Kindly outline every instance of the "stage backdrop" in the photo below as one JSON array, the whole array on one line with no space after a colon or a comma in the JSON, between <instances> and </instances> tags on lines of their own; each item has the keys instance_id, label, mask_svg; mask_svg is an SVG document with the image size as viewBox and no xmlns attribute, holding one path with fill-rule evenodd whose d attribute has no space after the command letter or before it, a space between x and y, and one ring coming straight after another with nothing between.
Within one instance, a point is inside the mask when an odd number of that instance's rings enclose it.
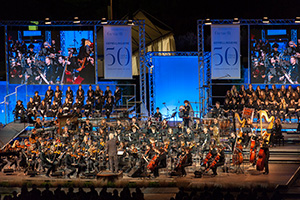
<instances>
[{"instance_id":1,"label":"stage backdrop","mask_svg":"<svg viewBox=\"0 0 300 200\"><path fill-rule=\"evenodd\" d=\"M104 40L104 73L105 79L132 79L132 53L131 30L131 26L104 26L103 30Z\"/></svg>"},{"instance_id":2,"label":"stage backdrop","mask_svg":"<svg viewBox=\"0 0 300 200\"><path fill-rule=\"evenodd\" d=\"M211 28L211 54L212 52L211 67L212 79L241 79L240 64L240 25L212 25Z\"/></svg>"},{"instance_id":3,"label":"stage backdrop","mask_svg":"<svg viewBox=\"0 0 300 200\"><path fill-rule=\"evenodd\" d=\"M171 116L172 113L179 110L179 106L184 104L184 100L188 100L191 102L199 102L199 88L198 65L198 56L154 56L152 61L154 66L153 71L154 75L155 91L155 95L154 99L156 108L159 107L164 118ZM194 111L199 111L198 104L191 103ZM178 113L176 114L176 120L183 120L178 117ZM199 113L195 113L195 117L196 115Z\"/></svg>"}]
</instances>

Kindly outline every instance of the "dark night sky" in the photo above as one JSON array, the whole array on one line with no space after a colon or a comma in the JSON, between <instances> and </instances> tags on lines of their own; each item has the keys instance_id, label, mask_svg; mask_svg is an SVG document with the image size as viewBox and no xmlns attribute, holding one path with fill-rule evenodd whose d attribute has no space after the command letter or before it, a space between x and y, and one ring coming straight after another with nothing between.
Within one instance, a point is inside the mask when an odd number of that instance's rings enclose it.
<instances>
[{"instance_id":1,"label":"dark night sky","mask_svg":"<svg viewBox=\"0 0 300 200\"><path fill-rule=\"evenodd\" d=\"M251 18L261 18L264 16L271 18L295 18L299 12L299 8L300 4L299 0L293 0L285 1L279 0L267 1L259 0L221 1L215 0L199 1L183 0L113 0L113 7L114 19L120 19L125 15L133 12L140 8L151 14L173 28L175 34L184 34L190 31L196 32L197 19L209 18L216 19L220 19L237 17L246 19ZM0 19L19 19L42 20L46 17L50 17L50 19L71 19L75 16L79 16L82 19L100 19L107 16L107 6L110 0L51 0L47 1L43 0L7 0L1 3L0 14Z\"/></svg>"},{"instance_id":2,"label":"dark night sky","mask_svg":"<svg viewBox=\"0 0 300 200\"><path fill-rule=\"evenodd\" d=\"M282 19L287 18L295 18L299 13L300 2L297 0L282 1L282 0L265 1L261 0L232 1L208 0L204 1L200 0L196 1L190 0L113 0L113 13L114 19L120 19L127 14L131 14L140 9L144 10L150 14L163 22L173 29L175 36L177 50L182 51L197 51L196 39L197 29L197 20L206 18L217 19L230 19L237 17L247 19L260 19L265 16L272 18ZM43 20L48 17L52 20L72 20L74 16L78 16L82 20L99 20L103 17L107 17L107 10L110 0L26 0L5 0L0 7L0 20L6 20L10 19L19 20Z\"/></svg>"}]
</instances>

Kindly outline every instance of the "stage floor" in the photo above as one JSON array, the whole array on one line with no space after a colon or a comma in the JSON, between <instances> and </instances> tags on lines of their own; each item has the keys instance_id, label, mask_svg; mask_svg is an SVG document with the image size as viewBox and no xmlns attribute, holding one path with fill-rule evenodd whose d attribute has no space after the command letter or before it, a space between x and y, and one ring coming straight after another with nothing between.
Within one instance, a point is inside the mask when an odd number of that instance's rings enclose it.
<instances>
[{"instance_id":1,"label":"stage floor","mask_svg":"<svg viewBox=\"0 0 300 200\"><path fill-rule=\"evenodd\" d=\"M175 187L200 188L206 185L209 186L221 186L225 188L238 187L252 187L256 186L269 187L274 187L280 184L285 184L299 167L299 164L269 164L270 172L268 175L264 175L253 167L245 164L245 167L241 167L244 171L244 173L234 173L233 170L229 170L229 173L224 172L218 167L218 175L214 177L211 175L211 171L206 174L204 174L202 178L195 178L193 169L188 169L188 175L185 177L169 177L166 171L161 172L161 175L157 178L133 178L129 177L124 173L122 178L120 178L112 183L106 180L81 178L57 178L53 177L49 178L42 174L34 177L30 177L21 172L16 172L11 175L7 175L0 171L0 186L19 186L27 183L41 185L48 183L55 187L59 184L66 186L70 184L77 187L88 185L85 183L93 183L95 186L100 187L111 184L114 187L123 187L129 185L144 187L152 186L155 187Z\"/></svg>"},{"instance_id":2,"label":"stage floor","mask_svg":"<svg viewBox=\"0 0 300 200\"><path fill-rule=\"evenodd\" d=\"M254 167L245 167L245 171L244 174L228 173L224 173L220 168L218 171L218 175L214 177L210 175L210 172L201 178L194 178L193 172L189 172L186 177L168 177L165 172L159 177L155 179L153 178L133 178L129 177L125 174L119 179L114 182L110 182L102 180L92 179L73 178L69 179L65 178L50 178L40 175L33 177L26 176L22 173L18 172L12 175L6 175L1 172L0 175L0 194L8 194L14 191L20 192L20 186L27 184L29 188L33 184L37 184L42 191L45 184L50 184L54 191L56 186L60 184L66 192L71 185L73 188L81 187L85 188L85 191L89 191L88 187L93 184L99 192L103 186L108 186L110 191L116 188L120 191L125 186L134 187L139 186L142 190L145 196L145 199L166 199L170 199L170 197L174 197L179 187L192 188L198 188L200 190L205 186L209 187L214 186L231 189L259 187L266 188L272 191L277 185L287 183L299 166L299 164L270 164L270 172L268 175L264 175L260 172L256 171Z\"/></svg>"}]
</instances>

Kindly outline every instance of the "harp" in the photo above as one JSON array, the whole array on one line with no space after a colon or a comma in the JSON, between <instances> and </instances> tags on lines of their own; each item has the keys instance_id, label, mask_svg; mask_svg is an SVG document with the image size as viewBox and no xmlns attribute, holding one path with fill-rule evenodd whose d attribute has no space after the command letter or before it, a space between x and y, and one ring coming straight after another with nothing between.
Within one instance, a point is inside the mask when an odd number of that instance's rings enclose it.
<instances>
[{"instance_id":1,"label":"harp","mask_svg":"<svg viewBox=\"0 0 300 200\"><path fill-rule=\"evenodd\" d=\"M261 136L265 141L266 139L268 144L270 139L271 133L267 133L269 132L267 131L272 129L274 124L275 118L274 116L268 117L268 115L266 111L262 110L259 111L260 121L260 126ZM263 117L268 124L267 129L266 131L261 130L263 129L263 123L262 121Z\"/></svg>"}]
</instances>

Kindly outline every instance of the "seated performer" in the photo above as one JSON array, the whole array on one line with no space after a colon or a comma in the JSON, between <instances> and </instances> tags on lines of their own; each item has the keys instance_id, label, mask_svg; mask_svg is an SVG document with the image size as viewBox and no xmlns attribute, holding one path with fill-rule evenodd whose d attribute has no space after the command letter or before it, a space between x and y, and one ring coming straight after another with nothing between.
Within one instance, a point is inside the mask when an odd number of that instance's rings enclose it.
<instances>
[{"instance_id":1,"label":"seated performer","mask_svg":"<svg viewBox=\"0 0 300 200\"><path fill-rule=\"evenodd\" d=\"M167 164L166 163L166 153L164 149L154 149L155 151L158 155L157 162L156 160L157 165L155 166L153 172L153 176L156 177L154 178L159 177L159 169L164 168L166 168Z\"/></svg>"},{"instance_id":2,"label":"seated performer","mask_svg":"<svg viewBox=\"0 0 300 200\"><path fill-rule=\"evenodd\" d=\"M211 168L213 172L214 177L215 176L217 175L217 167L224 165L225 161L225 156L224 149L223 149L219 146L217 147L213 144L211 144L209 152L206 156L206 158L202 161L201 166L204 166L205 168L204 173L209 171Z\"/></svg>"},{"instance_id":3,"label":"seated performer","mask_svg":"<svg viewBox=\"0 0 300 200\"><path fill-rule=\"evenodd\" d=\"M15 115L15 119L19 119L17 118L20 117L21 121L25 121L25 110L24 105L23 105L21 100L18 100L14 110L13 112Z\"/></svg>"},{"instance_id":4,"label":"seated performer","mask_svg":"<svg viewBox=\"0 0 300 200\"><path fill-rule=\"evenodd\" d=\"M185 168L189 166L192 166L193 161L192 159L192 155L190 150L191 150L188 146L187 148L186 146L185 151L183 151L179 158L179 162L175 169L177 171L178 171L181 176L186 176L187 174Z\"/></svg>"},{"instance_id":5,"label":"seated performer","mask_svg":"<svg viewBox=\"0 0 300 200\"><path fill-rule=\"evenodd\" d=\"M209 116L207 117L212 118L218 118L223 116L224 115L224 111L223 110L220 106L220 102L217 101L214 108L213 107L209 113Z\"/></svg>"},{"instance_id":6,"label":"seated performer","mask_svg":"<svg viewBox=\"0 0 300 200\"><path fill-rule=\"evenodd\" d=\"M218 146L217 149L218 151L216 156L214 156L215 159L214 160L211 164L210 166L213 172L213 175L217 175L217 167L222 166L224 165L225 161L225 154L224 149L220 146Z\"/></svg>"}]
</instances>

